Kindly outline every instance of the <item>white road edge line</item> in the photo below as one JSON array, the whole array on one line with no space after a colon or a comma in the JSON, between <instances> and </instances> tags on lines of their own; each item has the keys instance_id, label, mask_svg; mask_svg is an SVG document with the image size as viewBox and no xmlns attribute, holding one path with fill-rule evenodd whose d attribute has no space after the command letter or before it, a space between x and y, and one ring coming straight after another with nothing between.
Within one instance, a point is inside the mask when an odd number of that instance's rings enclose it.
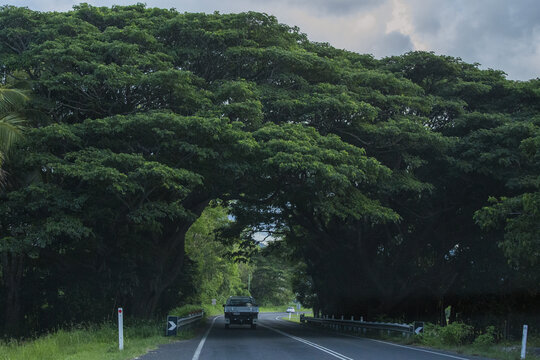
<instances>
[{"instance_id":1,"label":"white road edge line","mask_svg":"<svg viewBox=\"0 0 540 360\"><path fill-rule=\"evenodd\" d=\"M428 350L402 345L397 344L379 340L363 337L356 336L348 334L341 334L337 333L343 336L348 337L370 341L377 342L389 345L403 348L411 350L416 351L424 352L433 354L446 357L462 360L469 360L471 359L456 356Z\"/></svg>"},{"instance_id":2,"label":"white road edge line","mask_svg":"<svg viewBox=\"0 0 540 360\"><path fill-rule=\"evenodd\" d=\"M431 354L435 354L441 356L457 359L462 360L469 360L471 359L456 356L427 350L423 349L420 349L412 347L396 344L384 341L372 339L366 339L368 340L398 347L405 348L411 350L429 353Z\"/></svg>"},{"instance_id":3,"label":"white road edge line","mask_svg":"<svg viewBox=\"0 0 540 360\"><path fill-rule=\"evenodd\" d=\"M341 360L353 360L353 359L337 352L317 344L309 341L289 334L271 327L266 325L259 324L259 326L261 326L278 333L282 335L303 343L307 345L329 354Z\"/></svg>"},{"instance_id":4,"label":"white road edge line","mask_svg":"<svg viewBox=\"0 0 540 360\"><path fill-rule=\"evenodd\" d=\"M198 360L203 347L206 340L216 320L219 316L218 316L213 319L212 323L209 328L204 335L199 344L196 350L192 359L193 360Z\"/></svg>"}]
</instances>

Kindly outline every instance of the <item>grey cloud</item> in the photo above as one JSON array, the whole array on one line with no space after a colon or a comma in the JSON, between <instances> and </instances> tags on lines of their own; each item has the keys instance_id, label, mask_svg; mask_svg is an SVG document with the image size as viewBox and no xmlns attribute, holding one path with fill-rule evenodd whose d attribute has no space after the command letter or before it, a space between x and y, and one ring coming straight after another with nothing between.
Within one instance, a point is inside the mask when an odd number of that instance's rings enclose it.
<instances>
[{"instance_id":1,"label":"grey cloud","mask_svg":"<svg viewBox=\"0 0 540 360\"><path fill-rule=\"evenodd\" d=\"M336 15L344 15L352 13L350 12L366 11L379 6L387 0L335 0L331 1L325 0L287 0L288 4L310 9L315 12L324 13L328 13Z\"/></svg>"},{"instance_id":2,"label":"grey cloud","mask_svg":"<svg viewBox=\"0 0 540 360\"><path fill-rule=\"evenodd\" d=\"M389 33L378 39L376 43L373 44L373 54L378 57L383 57L395 55L400 55L410 51L414 50L414 45L409 36L396 31L394 31Z\"/></svg>"},{"instance_id":3,"label":"grey cloud","mask_svg":"<svg viewBox=\"0 0 540 360\"><path fill-rule=\"evenodd\" d=\"M426 1L422 0L409 0L408 3L414 29L414 38L427 45L428 49L447 55L459 57L468 62L480 62L482 68L492 68L502 70L509 74L509 78L525 80L540 76L540 63L535 60L540 60L540 6L536 0L521 0L513 1L491 0L463 1L451 2L439 0Z\"/></svg>"}]
</instances>

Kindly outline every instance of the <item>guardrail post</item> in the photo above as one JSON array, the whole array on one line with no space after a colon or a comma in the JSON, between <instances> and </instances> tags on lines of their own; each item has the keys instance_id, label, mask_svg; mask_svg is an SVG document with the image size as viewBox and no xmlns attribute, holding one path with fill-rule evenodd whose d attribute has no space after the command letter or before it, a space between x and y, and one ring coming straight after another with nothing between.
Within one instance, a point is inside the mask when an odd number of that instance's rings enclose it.
<instances>
[{"instance_id":1,"label":"guardrail post","mask_svg":"<svg viewBox=\"0 0 540 360\"><path fill-rule=\"evenodd\" d=\"M521 355L521 359L525 359L526 355L526 348L527 336L528 326L524 324L523 329L522 342Z\"/></svg>"},{"instance_id":2,"label":"guardrail post","mask_svg":"<svg viewBox=\"0 0 540 360\"><path fill-rule=\"evenodd\" d=\"M124 348L123 328L123 310L122 308L118 308L118 320L119 346L119 350L123 350Z\"/></svg>"},{"instance_id":3,"label":"guardrail post","mask_svg":"<svg viewBox=\"0 0 540 360\"><path fill-rule=\"evenodd\" d=\"M351 321L354 321L354 316L351 316Z\"/></svg>"}]
</instances>

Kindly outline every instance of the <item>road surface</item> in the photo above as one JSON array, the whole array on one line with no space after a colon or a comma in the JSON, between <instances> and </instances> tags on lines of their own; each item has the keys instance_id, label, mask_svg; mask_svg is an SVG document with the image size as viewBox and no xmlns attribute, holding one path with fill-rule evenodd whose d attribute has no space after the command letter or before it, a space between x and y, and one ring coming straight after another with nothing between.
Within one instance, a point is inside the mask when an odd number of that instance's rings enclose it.
<instances>
[{"instance_id":1,"label":"road surface","mask_svg":"<svg viewBox=\"0 0 540 360\"><path fill-rule=\"evenodd\" d=\"M307 327L280 319L285 314L271 313L265 313L259 315L259 324L257 329L253 330L248 326L231 325L231 329L225 329L223 316L210 319L204 331L194 339L167 344L139 358L141 360L239 360L247 359L266 360L286 360L290 359L311 360L315 359L330 360L433 360L459 360L482 359L478 357L472 357L433 350L410 347L369 339L340 334L324 330Z\"/></svg>"}]
</instances>

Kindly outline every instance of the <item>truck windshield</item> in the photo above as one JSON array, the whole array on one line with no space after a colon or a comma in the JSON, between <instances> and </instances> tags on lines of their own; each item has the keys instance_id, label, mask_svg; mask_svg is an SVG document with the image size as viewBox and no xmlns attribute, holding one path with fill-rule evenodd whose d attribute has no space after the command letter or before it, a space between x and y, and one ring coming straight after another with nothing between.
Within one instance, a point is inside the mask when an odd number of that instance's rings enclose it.
<instances>
[{"instance_id":1,"label":"truck windshield","mask_svg":"<svg viewBox=\"0 0 540 360\"><path fill-rule=\"evenodd\" d=\"M227 304L227 305L234 306L256 306L256 305L253 299L228 299Z\"/></svg>"}]
</instances>

